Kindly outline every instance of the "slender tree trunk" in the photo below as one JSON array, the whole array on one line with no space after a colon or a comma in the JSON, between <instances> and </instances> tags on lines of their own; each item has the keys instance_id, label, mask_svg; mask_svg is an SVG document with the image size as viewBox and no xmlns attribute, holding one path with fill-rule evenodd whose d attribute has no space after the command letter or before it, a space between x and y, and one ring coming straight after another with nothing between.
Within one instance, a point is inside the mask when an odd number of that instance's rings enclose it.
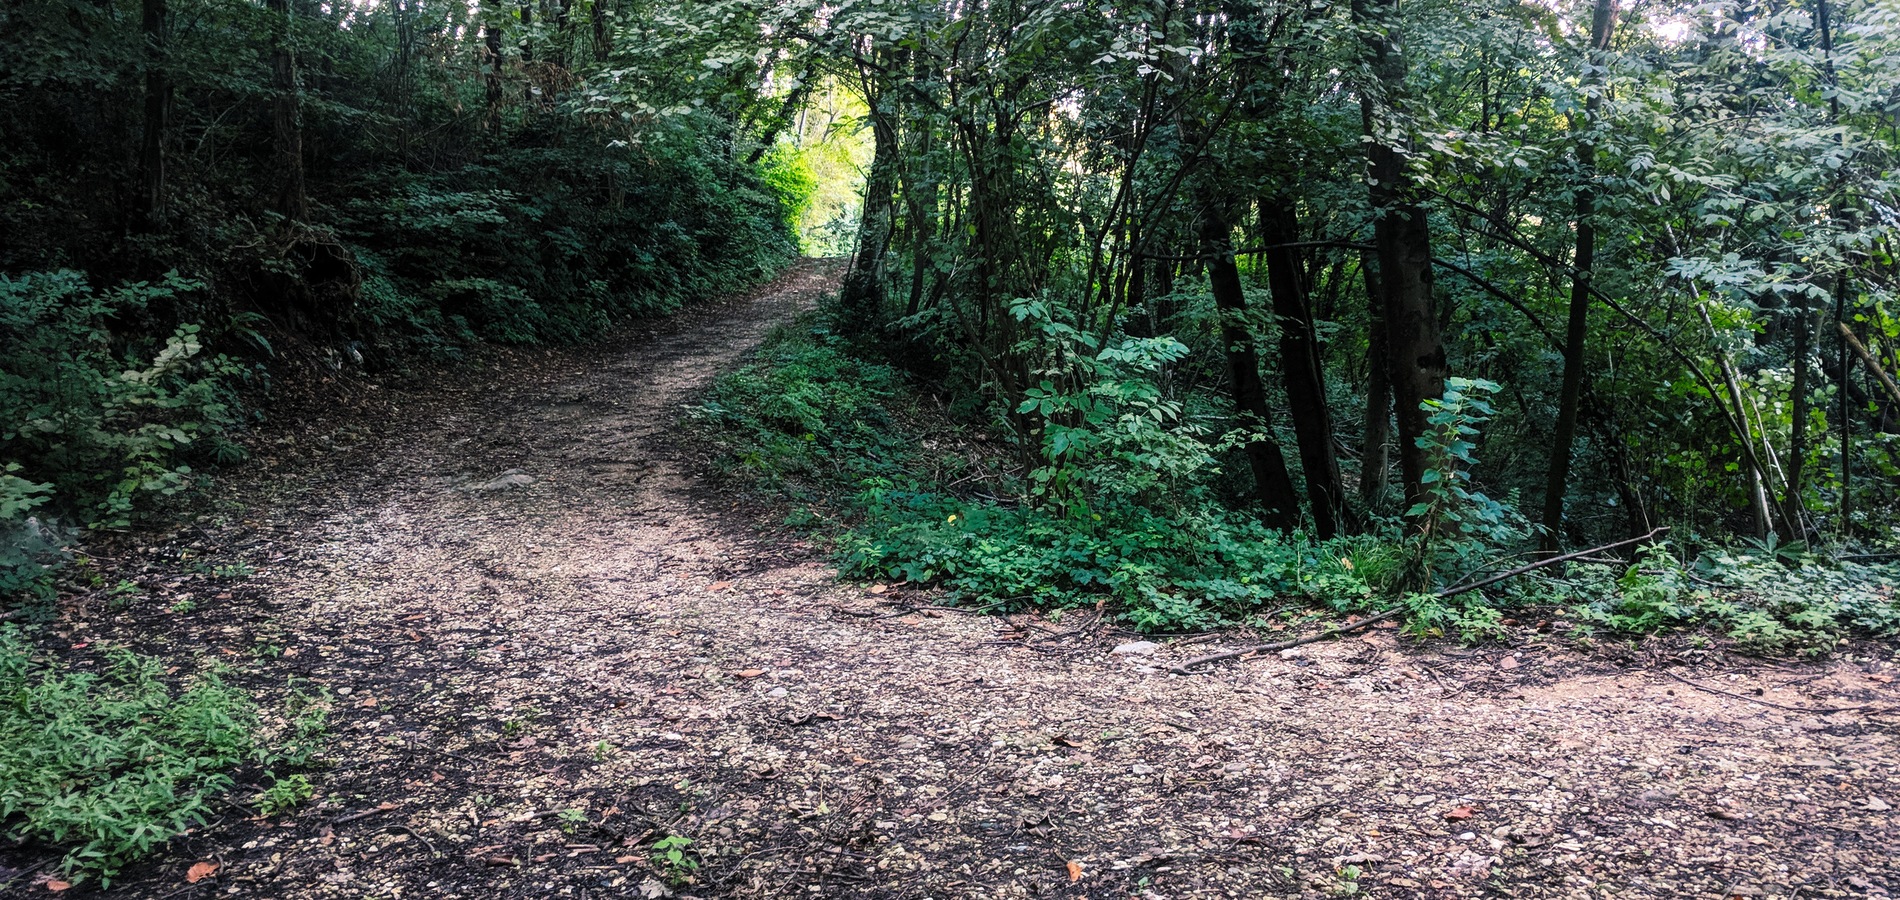
<instances>
[{"instance_id":1,"label":"slender tree trunk","mask_svg":"<svg viewBox=\"0 0 1900 900\"><path fill-rule=\"evenodd\" d=\"M874 327L885 305L884 258L891 239L894 223L898 149L895 128L888 110L879 109L880 97L870 103L874 142L873 159L867 178L852 266L846 274L841 288L840 305L845 331L862 334Z\"/></svg>"},{"instance_id":2,"label":"slender tree trunk","mask_svg":"<svg viewBox=\"0 0 1900 900\"><path fill-rule=\"evenodd\" d=\"M1740 385L1739 377L1726 351L1717 346L1716 358L1733 410L1733 417L1739 428L1737 435L1745 461L1741 468L1744 478L1744 488L1750 507L1755 537L1765 537L1775 526L1768 499L1767 468L1749 444L1753 439L1746 399ZM1717 337L1711 318L1706 309L1699 309L1701 317L1713 340Z\"/></svg>"},{"instance_id":3,"label":"slender tree trunk","mask_svg":"<svg viewBox=\"0 0 1900 900\"><path fill-rule=\"evenodd\" d=\"M1840 513L1844 532L1851 532L1852 522L1851 466L1851 453L1853 441L1852 413L1853 408L1850 404L1854 390L1847 355L1847 340L1853 335L1843 324L1837 339L1838 378L1839 386L1838 402L1840 457ZM1847 276L1843 273L1837 276L1834 315L1837 323L1844 323L1847 291Z\"/></svg>"},{"instance_id":4,"label":"slender tree trunk","mask_svg":"<svg viewBox=\"0 0 1900 900\"><path fill-rule=\"evenodd\" d=\"M1434 298L1430 228L1426 210L1419 205L1399 145L1396 101L1403 95L1406 67L1396 26L1397 0L1354 0L1353 11L1362 27L1369 26L1366 39L1379 99L1369 93L1362 98L1362 119L1370 174L1369 198L1376 213L1375 236L1379 266L1401 470L1408 506L1424 500L1424 475L1431 463L1417 441L1429 428L1423 401L1443 396L1447 365Z\"/></svg>"},{"instance_id":5,"label":"slender tree trunk","mask_svg":"<svg viewBox=\"0 0 1900 900\"><path fill-rule=\"evenodd\" d=\"M1255 339L1246 319L1247 305L1231 242L1231 227L1211 200L1203 202L1199 230L1206 257L1211 290L1219 313L1222 341L1227 360L1234 402L1242 427L1255 433L1243 447L1256 482L1256 491L1267 526L1289 531L1298 526L1298 501L1281 448L1272 436L1272 419L1260 373Z\"/></svg>"},{"instance_id":6,"label":"slender tree trunk","mask_svg":"<svg viewBox=\"0 0 1900 900\"><path fill-rule=\"evenodd\" d=\"M500 133L500 109L503 97L502 71L503 57L502 26L502 13L497 0L482 0L482 23L484 47L481 61L485 90L486 112L485 119L487 131L496 134Z\"/></svg>"},{"instance_id":7,"label":"slender tree trunk","mask_svg":"<svg viewBox=\"0 0 1900 900\"><path fill-rule=\"evenodd\" d=\"M144 120L140 161L141 187L141 229L152 233L163 230L167 214L165 203L166 179L164 148L168 131L173 89L169 78L168 11L167 0L142 0L142 33L145 43L145 75Z\"/></svg>"},{"instance_id":8,"label":"slender tree trunk","mask_svg":"<svg viewBox=\"0 0 1900 900\"><path fill-rule=\"evenodd\" d=\"M1789 456L1784 475L1785 487L1782 502L1782 515L1791 530L1790 539L1806 541L1807 536L1805 505L1801 496L1807 450L1806 427L1809 414L1809 359L1812 351L1811 314L1806 296L1797 296L1791 365L1792 369L1791 394L1791 430Z\"/></svg>"},{"instance_id":9,"label":"slender tree trunk","mask_svg":"<svg viewBox=\"0 0 1900 900\"><path fill-rule=\"evenodd\" d=\"M1575 247L1558 416L1553 433L1551 454L1547 471L1541 549L1552 554L1560 550L1566 497L1584 382L1588 316L1595 247L1595 138L1592 134L1601 105L1600 92L1586 99L1582 135L1575 148L1579 183L1575 197ZM1595 0L1585 85L1601 83L1597 73L1613 34L1616 12L1614 0Z\"/></svg>"},{"instance_id":10,"label":"slender tree trunk","mask_svg":"<svg viewBox=\"0 0 1900 900\"><path fill-rule=\"evenodd\" d=\"M1362 441L1362 464L1359 489L1362 504L1368 509L1378 501L1386 488L1390 464L1389 453L1392 400L1389 351L1386 338L1384 315L1384 291L1378 275L1376 254L1366 253L1360 263L1368 301L1368 329L1366 409Z\"/></svg>"},{"instance_id":11,"label":"slender tree trunk","mask_svg":"<svg viewBox=\"0 0 1900 900\"><path fill-rule=\"evenodd\" d=\"M1334 443L1334 430L1327 399L1323 364L1298 249L1286 246L1299 240L1298 223L1290 198L1263 200L1260 220L1263 242L1270 247L1265 256L1270 292L1279 327L1281 364L1316 536L1323 540L1336 536L1345 517L1345 498Z\"/></svg>"},{"instance_id":12,"label":"slender tree trunk","mask_svg":"<svg viewBox=\"0 0 1900 900\"><path fill-rule=\"evenodd\" d=\"M308 204L305 180L300 92L294 48L292 42L293 13L287 0L266 0L267 7L273 15L271 58L273 93L273 132L279 182L276 203L277 211L291 220L302 220L308 217Z\"/></svg>"},{"instance_id":13,"label":"slender tree trunk","mask_svg":"<svg viewBox=\"0 0 1900 900\"><path fill-rule=\"evenodd\" d=\"M523 65L525 78L524 98L531 108L537 101L537 88L531 66L534 60L533 39L534 9L533 0L524 0L519 7L521 34L518 44L518 54Z\"/></svg>"},{"instance_id":14,"label":"slender tree trunk","mask_svg":"<svg viewBox=\"0 0 1900 900\"><path fill-rule=\"evenodd\" d=\"M594 59L598 61L605 60L612 52L612 37L608 21L609 17L608 0L590 0L589 16L592 33Z\"/></svg>"}]
</instances>

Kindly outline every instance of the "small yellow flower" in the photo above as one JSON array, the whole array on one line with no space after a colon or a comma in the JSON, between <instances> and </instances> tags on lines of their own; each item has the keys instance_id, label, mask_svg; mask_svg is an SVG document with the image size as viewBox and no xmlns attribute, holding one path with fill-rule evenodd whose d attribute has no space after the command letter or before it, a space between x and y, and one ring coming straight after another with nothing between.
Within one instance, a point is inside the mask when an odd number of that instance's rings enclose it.
<instances>
[{"instance_id":1,"label":"small yellow flower","mask_svg":"<svg viewBox=\"0 0 1900 900\"><path fill-rule=\"evenodd\" d=\"M1346 570L1351 571L1355 569L1354 565L1350 558L1343 557L1339 559L1341 564Z\"/></svg>"}]
</instances>

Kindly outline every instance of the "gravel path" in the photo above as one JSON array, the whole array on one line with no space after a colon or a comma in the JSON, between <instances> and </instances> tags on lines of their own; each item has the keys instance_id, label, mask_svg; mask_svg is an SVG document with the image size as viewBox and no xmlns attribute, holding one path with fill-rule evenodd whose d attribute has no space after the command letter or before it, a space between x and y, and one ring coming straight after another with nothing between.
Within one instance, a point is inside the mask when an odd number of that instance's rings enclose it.
<instances>
[{"instance_id":1,"label":"gravel path","mask_svg":"<svg viewBox=\"0 0 1900 900\"><path fill-rule=\"evenodd\" d=\"M1180 677L1167 666L1243 636L1117 655L1120 636L1084 615L1051 621L928 610L929 596L900 587L839 585L818 552L770 528L744 498L702 483L674 426L684 406L779 323L831 286L836 264L807 264L756 296L704 308L662 331L584 353L521 353L448 380L389 393L378 413L322 431L317 459L284 460L229 496L241 511L217 538L259 567L207 643L267 642L283 651L274 674L308 677L335 692L330 767L317 773L318 801L271 822L231 819L192 837L182 856L139 874L113 893L147 896L383 897L1102 898L1329 897L1830 897L1900 893L1900 769L1893 659L1788 668L1587 655L1537 643L1509 649L1416 648L1389 629ZM216 877L187 886L183 869L197 858L221 863ZM655 863L655 840L683 838L681 864ZM1867 706L1829 715L1790 709Z\"/></svg>"}]
</instances>

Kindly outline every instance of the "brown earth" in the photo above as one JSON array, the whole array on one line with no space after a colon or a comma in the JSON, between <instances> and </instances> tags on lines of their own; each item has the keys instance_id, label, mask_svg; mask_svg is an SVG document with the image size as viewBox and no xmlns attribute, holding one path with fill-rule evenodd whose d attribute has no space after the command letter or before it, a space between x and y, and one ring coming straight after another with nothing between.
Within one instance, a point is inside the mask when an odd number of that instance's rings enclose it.
<instances>
[{"instance_id":1,"label":"brown earth","mask_svg":"<svg viewBox=\"0 0 1900 900\"><path fill-rule=\"evenodd\" d=\"M1169 665L1249 638L1233 634L1115 654L1131 638L1086 615L1052 621L933 610L927 591L839 583L819 552L777 529L745 498L704 482L676 427L684 406L781 322L831 287L836 264L806 264L768 288L601 349L511 354L299 423L265 445L262 473L224 489L223 517L177 539L213 559L245 559L257 573L238 584L145 572L154 612L73 616L72 637L253 659L260 690L295 675L333 692L332 734L312 803L265 821L234 810L108 892L129 897L1173 898L1260 897L1841 897L1900 893L1900 758L1892 652L1862 652L1811 666L1582 653L1551 640L1475 650L1412 643L1388 628L1180 677ZM683 865L656 864L656 840L684 837ZM184 595L201 604L190 615L161 612ZM185 875L200 860L219 868L195 885Z\"/></svg>"}]
</instances>

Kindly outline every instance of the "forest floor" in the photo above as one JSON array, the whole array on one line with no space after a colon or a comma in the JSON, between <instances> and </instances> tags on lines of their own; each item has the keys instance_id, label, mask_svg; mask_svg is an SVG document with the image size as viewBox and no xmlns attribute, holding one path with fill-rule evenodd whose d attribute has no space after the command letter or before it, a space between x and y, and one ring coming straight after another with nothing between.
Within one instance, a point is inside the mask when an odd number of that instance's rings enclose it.
<instances>
[{"instance_id":1,"label":"forest floor","mask_svg":"<svg viewBox=\"0 0 1900 900\"><path fill-rule=\"evenodd\" d=\"M1180 677L1170 664L1248 639L1233 633L1143 647L1092 617L985 616L931 608L932 594L900 586L840 584L820 551L776 527L757 501L705 478L679 423L685 406L769 332L833 287L837 263L806 263L769 286L586 350L514 352L311 414L267 434L256 473L220 487L220 516L176 537L177 546L248 562L256 574L228 587L146 583L148 590L199 591L195 612L69 617L74 641L126 641L151 651L254 659L268 679L306 678L333 691L332 735L313 802L268 820L232 815L186 837L165 861L133 870L110 894L147 897L1213 898L1218 897L1831 897L1900 894L1900 693L1893 656L1866 651L1821 663L1778 663L1642 648L1590 653L1538 641L1472 648L1410 642L1390 627ZM683 838L681 864L655 863L656 839ZM186 867L202 860L216 873L189 884Z\"/></svg>"}]
</instances>

